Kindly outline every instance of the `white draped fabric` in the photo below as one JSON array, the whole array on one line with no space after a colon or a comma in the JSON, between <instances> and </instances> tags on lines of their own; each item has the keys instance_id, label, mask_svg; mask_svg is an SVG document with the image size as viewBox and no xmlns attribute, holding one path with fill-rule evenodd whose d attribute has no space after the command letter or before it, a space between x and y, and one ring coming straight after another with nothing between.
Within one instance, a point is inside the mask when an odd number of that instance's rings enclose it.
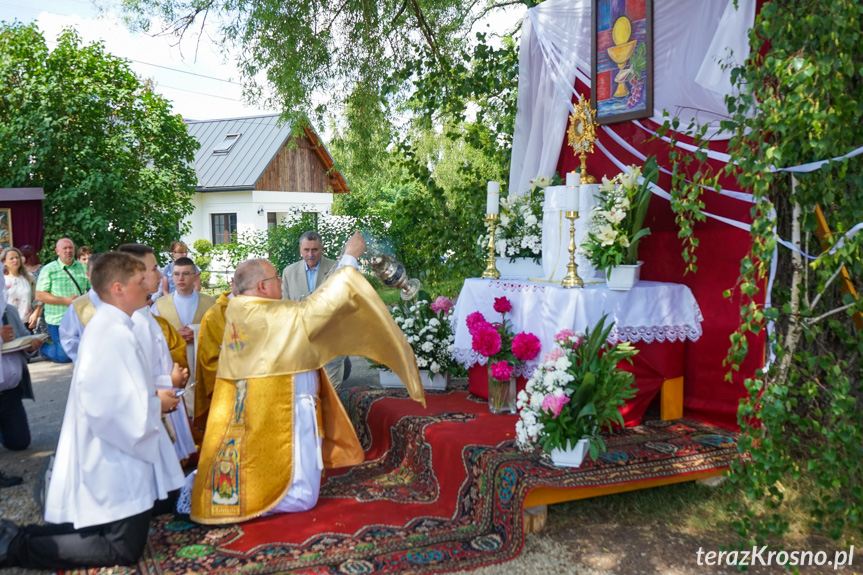
<instances>
[{"instance_id":1,"label":"white draped fabric","mask_svg":"<svg viewBox=\"0 0 863 575\"><path fill-rule=\"evenodd\" d=\"M591 68L591 0L548 0L528 10L523 23L519 70L519 93L513 143L509 187L510 193L523 194L528 188L529 180L537 175L551 175L556 168L573 95L576 76L590 86ZM654 112L652 120L662 124L664 111L680 119L683 126L696 118L702 123L711 123L708 138L720 139L718 122L727 112L723 98L732 91L727 63L741 63L748 55L748 30L754 21L756 0L738 0L736 11L733 0L664 0L654 3Z\"/></svg>"},{"instance_id":2,"label":"white draped fabric","mask_svg":"<svg viewBox=\"0 0 863 575\"><path fill-rule=\"evenodd\" d=\"M616 324L609 336L609 343L623 341L652 343L669 341L698 340L702 333L702 313L690 289L682 284L642 281L629 291L611 291L603 284L591 284L582 289L566 289L557 284L526 281L517 282L483 279L467 279L457 299L452 320L455 331L453 358L467 367L486 364L488 359L472 350L471 336L466 325L466 317L477 310L490 322L499 322L502 316L493 310L494 298L506 296L512 303L514 309L506 315L512 323L513 333L526 331L538 336L542 346L540 356L534 361L521 367L517 374L528 376L546 353L554 347L554 336L564 329L583 332L595 325L604 314Z\"/></svg>"}]
</instances>

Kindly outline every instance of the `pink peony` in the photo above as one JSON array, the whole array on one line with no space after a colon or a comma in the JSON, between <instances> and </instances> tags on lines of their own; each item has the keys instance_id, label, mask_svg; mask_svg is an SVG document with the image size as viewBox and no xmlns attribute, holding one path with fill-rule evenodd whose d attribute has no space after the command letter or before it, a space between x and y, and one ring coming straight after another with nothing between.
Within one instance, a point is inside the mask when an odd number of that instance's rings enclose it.
<instances>
[{"instance_id":1,"label":"pink peony","mask_svg":"<svg viewBox=\"0 0 863 575\"><path fill-rule=\"evenodd\" d=\"M504 360L491 365L490 373L493 378L499 381L509 381L513 371L514 371L514 367Z\"/></svg>"},{"instance_id":2,"label":"pink peony","mask_svg":"<svg viewBox=\"0 0 863 575\"><path fill-rule=\"evenodd\" d=\"M430 306L433 311L437 313L442 311L445 315L452 309L454 305L452 301L444 296L438 296Z\"/></svg>"},{"instance_id":3,"label":"pink peony","mask_svg":"<svg viewBox=\"0 0 863 575\"><path fill-rule=\"evenodd\" d=\"M476 329L479 325L490 325L484 317L481 312L476 311L468 315L466 319L466 323L469 333L473 336Z\"/></svg>"},{"instance_id":4,"label":"pink peony","mask_svg":"<svg viewBox=\"0 0 863 575\"><path fill-rule=\"evenodd\" d=\"M501 348L501 337L497 330L491 325L486 323L476 325L474 331L471 332L472 336L472 349L485 357L489 357L499 352Z\"/></svg>"},{"instance_id":5,"label":"pink peony","mask_svg":"<svg viewBox=\"0 0 863 575\"><path fill-rule=\"evenodd\" d=\"M494 310L499 313L503 314L512 310L512 305L510 301L505 297L501 297L499 298L495 298L494 306Z\"/></svg>"},{"instance_id":6,"label":"pink peony","mask_svg":"<svg viewBox=\"0 0 863 575\"><path fill-rule=\"evenodd\" d=\"M551 394L544 398L542 405L542 409L550 413L556 419L559 415L564 405L570 401L570 398L563 396L559 397Z\"/></svg>"},{"instance_id":7,"label":"pink peony","mask_svg":"<svg viewBox=\"0 0 863 575\"><path fill-rule=\"evenodd\" d=\"M555 362L566 354L560 347L555 347L552 351L546 353L543 359L543 363L548 363Z\"/></svg>"},{"instance_id":8,"label":"pink peony","mask_svg":"<svg viewBox=\"0 0 863 575\"><path fill-rule=\"evenodd\" d=\"M516 358L523 361L530 361L537 357L540 351L541 345L539 339L532 333L522 332L514 336L512 344L512 351Z\"/></svg>"}]
</instances>

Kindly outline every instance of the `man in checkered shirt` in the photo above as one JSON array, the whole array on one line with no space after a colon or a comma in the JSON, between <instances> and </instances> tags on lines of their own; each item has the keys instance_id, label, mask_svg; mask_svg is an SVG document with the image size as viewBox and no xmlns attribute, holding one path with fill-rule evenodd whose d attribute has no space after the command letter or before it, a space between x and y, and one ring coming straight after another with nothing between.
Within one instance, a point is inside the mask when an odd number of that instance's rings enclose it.
<instances>
[{"instance_id":1,"label":"man in checkered shirt","mask_svg":"<svg viewBox=\"0 0 863 575\"><path fill-rule=\"evenodd\" d=\"M66 310L75 299L89 290L90 284L86 274L86 267L75 259L75 245L69 238L61 238L54 247L59 259L44 266L40 271L36 287L35 299L44 304L44 317L51 340L50 344L44 345L41 349L43 355L56 363L68 363L72 360L67 356L60 343L59 325Z\"/></svg>"}]
</instances>

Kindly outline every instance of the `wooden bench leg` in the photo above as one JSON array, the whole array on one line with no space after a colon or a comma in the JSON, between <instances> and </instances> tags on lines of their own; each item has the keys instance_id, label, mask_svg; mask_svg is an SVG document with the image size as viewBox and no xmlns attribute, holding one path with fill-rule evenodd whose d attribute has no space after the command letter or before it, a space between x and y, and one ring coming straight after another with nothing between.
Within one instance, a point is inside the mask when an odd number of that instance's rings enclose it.
<instances>
[{"instance_id":1,"label":"wooden bench leg","mask_svg":"<svg viewBox=\"0 0 863 575\"><path fill-rule=\"evenodd\" d=\"M546 525L547 521L548 509L547 505L541 505L523 509L523 517L524 533L526 534L540 532Z\"/></svg>"},{"instance_id":2,"label":"wooden bench leg","mask_svg":"<svg viewBox=\"0 0 863 575\"><path fill-rule=\"evenodd\" d=\"M684 382L683 377L669 379L664 381L661 390L661 420L671 420L678 419L683 417L683 394Z\"/></svg>"}]
</instances>

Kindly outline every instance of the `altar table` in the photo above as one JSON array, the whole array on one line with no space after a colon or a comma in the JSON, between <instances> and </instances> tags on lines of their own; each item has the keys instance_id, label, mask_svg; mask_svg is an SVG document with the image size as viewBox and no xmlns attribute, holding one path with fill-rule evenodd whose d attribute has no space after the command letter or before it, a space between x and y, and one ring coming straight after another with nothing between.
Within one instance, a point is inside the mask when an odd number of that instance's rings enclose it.
<instances>
[{"instance_id":1,"label":"altar table","mask_svg":"<svg viewBox=\"0 0 863 575\"><path fill-rule=\"evenodd\" d=\"M535 334L543 347L537 359L522 366L516 374L528 379L543 355L554 347L554 336L564 329L582 332L594 326L604 314L614 325L607 340L611 343L630 341L639 351L630 365L624 361L620 367L635 374L638 392L622 412L627 426L637 425L651 402L661 390L662 419L675 419L683 416L683 366L686 340L695 341L701 337L703 316L691 290L685 285L641 280L631 291L611 291L602 283L589 284L582 288L564 289L557 283L498 279L472 278L466 280L456 302L452 319L455 335L453 358L468 369L472 391L487 389L486 358L472 349L471 338L465 322L468 315L479 310L488 321L499 322L502 315L493 310L494 298L506 296L512 303L513 309L506 314L514 333L525 331Z\"/></svg>"}]
</instances>

